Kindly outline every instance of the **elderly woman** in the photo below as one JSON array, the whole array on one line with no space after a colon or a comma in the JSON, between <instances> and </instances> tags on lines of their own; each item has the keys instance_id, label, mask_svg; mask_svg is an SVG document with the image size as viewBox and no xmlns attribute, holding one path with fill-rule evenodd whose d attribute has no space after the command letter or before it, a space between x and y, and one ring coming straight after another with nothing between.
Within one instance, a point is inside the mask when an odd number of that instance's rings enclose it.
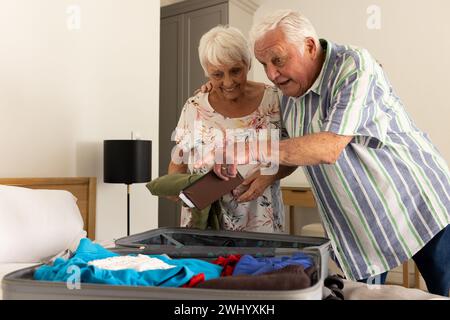
<instances>
[{"instance_id":1,"label":"elderly woman","mask_svg":"<svg viewBox=\"0 0 450 320\"><path fill-rule=\"evenodd\" d=\"M201 37L199 48L199 56L201 64L212 86L210 93L199 93L188 99L182 111L174 137L178 147L174 153L178 156L187 153L194 154L197 160L180 163L173 158L169 166L169 174L178 173L188 173L195 174L209 172L213 167L215 162L201 161L207 158L212 159L211 154L215 150L211 146L219 140L229 138L231 132L241 136L264 129L280 131L279 97L276 89L267 85L247 80L252 58L248 43L240 31L232 27L219 26L212 29ZM242 165L237 168L245 180L242 185L220 200L223 216L222 227L227 230L263 232L284 232L284 210L281 194L279 180L294 170L282 167L275 175L261 175L258 165ZM181 213L181 226L190 228L191 210L183 205Z\"/></svg>"}]
</instances>

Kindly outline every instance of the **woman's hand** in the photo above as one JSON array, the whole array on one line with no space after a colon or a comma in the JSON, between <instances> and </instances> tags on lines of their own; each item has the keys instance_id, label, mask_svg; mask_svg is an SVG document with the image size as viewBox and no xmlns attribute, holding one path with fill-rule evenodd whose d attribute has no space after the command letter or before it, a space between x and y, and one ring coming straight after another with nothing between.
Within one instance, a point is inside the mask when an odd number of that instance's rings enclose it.
<instances>
[{"instance_id":1,"label":"woman's hand","mask_svg":"<svg viewBox=\"0 0 450 320\"><path fill-rule=\"evenodd\" d=\"M236 142L230 145L234 150L233 152L227 153L227 150L230 148L220 147L216 148L215 152L220 155L223 155L225 159L225 164L215 164L213 169L216 175L220 178L224 180L229 180L229 178L234 178L237 174L237 165L242 164L248 164L251 158L249 152L249 148L248 144L244 142L240 144Z\"/></svg>"},{"instance_id":2,"label":"woman's hand","mask_svg":"<svg viewBox=\"0 0 450 320\"><path fill-rule=\"evenodd\" d=\"M259 170L247 178L246 178L241 185L236 188L233 192L239 203L252 201L256 199L262 195L266 189L268 187L276 181L275 175L261 175Z\"/></svg>"},{"instance_id":3,"label":"woman's hand","mask_svg":"<svg viewBox=\"0 0 450 320\"><path fill-rule=\"evenodd\" d=\"M236 177L237 173L237 165L233 164L228 165L224 164L215 164L213 169L216 175L220 178L227 181L231 178L232 178Z\"/></svg>"}]
</instances>

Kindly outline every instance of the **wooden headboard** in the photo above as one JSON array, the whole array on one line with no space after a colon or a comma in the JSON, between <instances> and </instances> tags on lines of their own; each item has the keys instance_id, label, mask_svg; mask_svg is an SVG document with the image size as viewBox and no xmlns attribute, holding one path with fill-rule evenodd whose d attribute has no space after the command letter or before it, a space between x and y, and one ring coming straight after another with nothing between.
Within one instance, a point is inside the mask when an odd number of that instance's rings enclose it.
<instances>
[{"instance_id":1,"label":"wooden headboard","mask_svg":"<svg viewBox=\"0 0 450 320\"><path fill-rule=\"evenodd\" d=\"M88 237L92 240L95 240L96 202L96 177L82 178L70 178L0 178L0 184L7 185L25 187L35 189L48 189L65 190L70 192L78 199L77 204L80 210L84 223L84 228L87 232Z\"/></svg>"}]
</instances>

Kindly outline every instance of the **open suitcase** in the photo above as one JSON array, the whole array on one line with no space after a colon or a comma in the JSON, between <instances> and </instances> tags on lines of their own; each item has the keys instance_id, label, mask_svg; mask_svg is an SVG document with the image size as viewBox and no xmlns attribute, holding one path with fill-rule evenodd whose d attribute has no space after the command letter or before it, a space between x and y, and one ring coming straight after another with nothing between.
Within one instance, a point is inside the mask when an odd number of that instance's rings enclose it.
<instances>
[{"instance_id":1,"label":"open suitcase","mask_svg":"<svg viewBox=\"0 0 450 320\"><path fill-rule=\"evenodd\" d=\"M139 299L234 300L282 300L287 299L310 300L319 300L323 298L324 292L324 281L328 275L328 262L330 247L330 241L324 238L293 236L281 234L275 234L244 232L203 230L180 228L160 228L116 240L116 248L110 250L122 254L166 254L172 258L194 258L209 261L213 260L220 256L232 254L248 254L258 257L286 256L298 252L304 253L311 257L317 268L317 272L311 287L305 289L280 291L272 290L265 291L255 290L223 290L216 289L151 287L137 286L119 286L81 283L79 289L72 288L63 282L34 281L33 276L36 267L27 268L13 272L5 276L2 283L4 299Z\"/></svg>"}]
</instances>

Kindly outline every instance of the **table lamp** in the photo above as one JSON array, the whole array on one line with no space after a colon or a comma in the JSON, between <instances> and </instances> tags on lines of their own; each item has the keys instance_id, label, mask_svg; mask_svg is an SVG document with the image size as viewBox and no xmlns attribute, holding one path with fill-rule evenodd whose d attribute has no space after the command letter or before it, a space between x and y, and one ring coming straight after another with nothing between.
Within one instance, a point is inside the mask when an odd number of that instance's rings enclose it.
<instances>
[{"instance_id":1,"label":"table lamp","mask_svg":"<svg viewBox=\"0 0 450 320\"><path fill-rule=\"evenodd\" d=\"M152 142L148 140L104 140L104 183L119 183L127 185L127 235L130 236L130 185L134 183L145 183L151 181L151 150Z\"/></svg>"}]
</instances>

